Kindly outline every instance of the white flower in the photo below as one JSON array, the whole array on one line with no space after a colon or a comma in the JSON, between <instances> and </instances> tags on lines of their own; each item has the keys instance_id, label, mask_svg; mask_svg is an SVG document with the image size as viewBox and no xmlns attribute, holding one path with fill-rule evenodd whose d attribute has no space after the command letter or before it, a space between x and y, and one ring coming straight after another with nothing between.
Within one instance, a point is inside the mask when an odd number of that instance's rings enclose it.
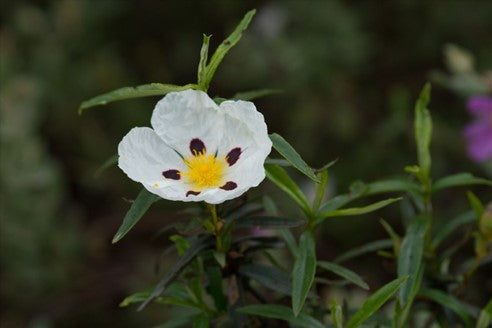
<instances>
[{"instance_id":1,"label":"white flower","mask_svg":"<svg viewBox=\"0 0 492 328\"><path fill-rule=\"evenodd\" d=\"M204 201L214 205L239 196L250 188L258 185L265 177L264 162L271 149L272 144L269 138L263 115L257 111L253 103L246 101L224 101L219 106L202 91L189 89L184 91L170 93L158 102L152 114L151 123L153 129L145 127L134 127L123 139L118 146L119 166L132 180L142 183L147 190L165 199L187 201Z\"/></svg>"}]
</instances>

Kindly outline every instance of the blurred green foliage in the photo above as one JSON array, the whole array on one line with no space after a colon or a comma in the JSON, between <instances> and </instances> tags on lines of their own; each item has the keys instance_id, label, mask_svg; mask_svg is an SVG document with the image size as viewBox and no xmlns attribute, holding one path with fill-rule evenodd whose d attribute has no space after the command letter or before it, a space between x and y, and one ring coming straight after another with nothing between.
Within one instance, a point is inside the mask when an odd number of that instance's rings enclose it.
<instances>
[{"instance_id":1,"label":"blurred green foliage","mask_svg":"<svg viewBox=\"0 0 492 328\"><path fill-rule=\"evenodd\" d=\"M249 8L257 7L257 15L250 29L221 65L210 89L211 95L230 97L237 92L260 88L279 88L286 92L257 101L257 106L265 115L271 132L280 131L309 162L321 165L328 160L339 158L331 176L329 189L345 191L355 179L371 180L401 172L404 165L415 162L412 128L413 101L431 69L443 67L442 46L451 41L475 53L477 68L492 68L492 44L490 40L492 3L487 1L459 1L437 2L415 1L367 1L353 2L331 1L115 1L46 1L3 1L0 6L0 171L1 327L143 326L164 322L167 315L151 309L142 314L116 308L124 295L151 284L156 276L146 263L158 262L157 273L165 264L157 259L165 243L156 241L151 249L144 243L163 223L178 219L169 209L181 208L180 204L166 202L146 217L125 241L111 248L111 239L128 206L121 198L134 198L139 187L116 169L108 170L96 180L93 175L100 164L113 154L119 141L129 128L148 124L155 99L143 99L111 104L78 116L77 107L82 100L119 87L154 82L185 84L194 81L203 33L212 34L211 47L215 47ZM434 130L432 152L435 177L463 170L482 176L487 172L466 159L461 131L468 119L462 99L447 90L434 88L432 107ZM349 247L385 234L374 217L336 220L327 224L320 256L336 254ZM491 291L490 268L472 279L467 299L483 302L483 290ZM449 192L435 201L448 205L449 213L466 203L463 193ZM379 282L381 272L376 270L365 280ZM358 262L361 267L370 266L373 258ZM276 190L265 183L263 189Z\"/></svg>"}]
</instances>

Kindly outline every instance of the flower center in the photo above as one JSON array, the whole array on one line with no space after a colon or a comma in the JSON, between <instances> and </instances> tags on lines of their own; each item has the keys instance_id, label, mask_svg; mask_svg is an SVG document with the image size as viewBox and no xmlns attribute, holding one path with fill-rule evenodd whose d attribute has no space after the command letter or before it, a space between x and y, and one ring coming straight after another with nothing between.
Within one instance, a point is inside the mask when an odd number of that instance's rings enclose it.
<instances>
[{"instance_id":1,"label":"flower center","mask_svg":"<svg viewBox=\"0 0 492 328\"><path fill-rule=\"evenodd\" d=\"M207 188L212 188L222 186L224 183L223 176L228 164L224 158L219 159L212 155L207 155L206 152L200 152L195 155L185 159L185 163L188 167L188 171L182 173L189 184L191 184L194 191L200 191Z\"/></svg>"}]
</instances>

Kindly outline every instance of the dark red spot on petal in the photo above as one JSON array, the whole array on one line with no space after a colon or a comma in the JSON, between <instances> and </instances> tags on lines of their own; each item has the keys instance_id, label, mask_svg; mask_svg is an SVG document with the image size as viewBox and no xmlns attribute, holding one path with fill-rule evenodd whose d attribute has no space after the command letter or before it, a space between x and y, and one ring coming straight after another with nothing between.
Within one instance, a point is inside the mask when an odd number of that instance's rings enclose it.
<instances>
[{"instance_id":1,"label":"dark red spot on petal","mask_svg":"<svg viewBox=\"0 0 492 328\"><path fill-rule=\"evenodd\" d=\"M229 190L233 190L237 188L237 184L236 183L232 181L229 181L224 184L224 185L220 187L221 189L229 191Z\"/></svg>"},{"instance_id":2,"label":"dark red spot on petal","mask_svg":"<svg viewBox=\"0 0 492 328\"><path fill-rule=\"evenodd\" d=\"M191 139L189 147L191 152L194 156L196 156L201 153L205 153L206 152L206 148L204 142L198 138Z\"/></svg>"},{"instance_id":3,"label":"dark red spot on petal","mask_svg":"<svg viewBox=\"0 0 492 328\"><path fill-rule=\"evenodd\" d=\"M200 192L196 191L189 190L191 191L187 191L186 196L187 198L189 195L193 195L196 196L200 194Z\"/></svg>"},{"instance_id":4,"label":"dark red spot on petal","mask_svg":"<svg viewBox=\"0 0 492 328\"><path fill-rule=\"evenodd\" d=\"M162 174L165 178L170 179L176 180L180 180L180 172L178 170L172 169L171 170L163 171Z\"/></svg>"},{"instance_id":5,"label":"dark red spot on petal","mask_svg":"<svg viewBox=\"0 0 492 328\"><path fill-rule=\"evenodd\" d=\"M229 165L230 166L234 165L237 162L240 157L242 151L240 147L235 147L237 148L234 148L227 154L226 159Z\"/></svg>"}]
</instances>

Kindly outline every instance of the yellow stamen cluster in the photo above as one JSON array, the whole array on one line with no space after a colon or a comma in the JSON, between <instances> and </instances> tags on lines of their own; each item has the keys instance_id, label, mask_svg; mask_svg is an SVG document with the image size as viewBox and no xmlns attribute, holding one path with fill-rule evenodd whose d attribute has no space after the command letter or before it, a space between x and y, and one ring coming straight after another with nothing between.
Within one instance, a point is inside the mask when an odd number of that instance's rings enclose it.
<instances>
[{"instance_id":1,"label":"yellow stamen cluster","mask_svg":"<svg viewBox=\"0 0 492 328\"><path fill-rule=\"evenodd\" d=\"M181 172L183 176L192 187L192 191L200 191L207 188L221 187L224 183L224 179L223 178L227 165L225 158L217 158L212 155L207 155L205 151L185 159L185 162L189 169L185 172Z\"/></svg>"}]
</instances>

